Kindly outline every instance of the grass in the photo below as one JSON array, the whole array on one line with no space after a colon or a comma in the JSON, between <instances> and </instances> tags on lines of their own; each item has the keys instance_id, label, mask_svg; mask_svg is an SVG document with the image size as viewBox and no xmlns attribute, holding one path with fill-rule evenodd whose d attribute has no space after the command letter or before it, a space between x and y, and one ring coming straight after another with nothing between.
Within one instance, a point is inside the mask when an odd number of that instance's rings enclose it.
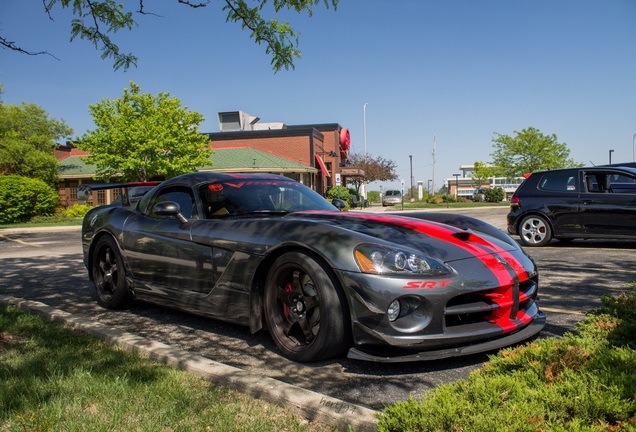
<instances>
[{"instance_id":1,"label":"grass","mask_svg":"<svg viewBox=\"0 0 636 432\"><path fill-rule=\"evenodd\" d=\"M630 291L617 297L603 296L601 308L590 312L584 321L579 324L575 333L568 333L562 338L550 338L536 341L522 346L499 351L480 369L472 373L468 379L440 386L417 401L412 398L386 407L379 420L378 431L636 431L636 320L636 283L632 283Z\"/></svg>"},{"instance_id":2,"label":"grass","mask_svg":"<svg viewBox=\"0 0 636 432\"><path fill-rule=\"evenodd\" d=\"M57 214L50 216L38 216L27 222L11 224L0 224L0 229L13 228L30 228L37 227L60 226L78 226L82 224L83 217L71 217L61 214Z\"/></svg>"},{"instance_id":3,"label":"grass","mask_svg":"<svg viewBox=\"0 0 636 432\"><path fill-rule=\"evenodd\" d=\"M78 333L66 325L29 314L11 306L0 305L0 431L175 431L324 431L332 429L318 423L311 424L285 409L210 383L194 375L165 366L137 353L130 353L90 336Z\"/></svg>"}]
</instances>

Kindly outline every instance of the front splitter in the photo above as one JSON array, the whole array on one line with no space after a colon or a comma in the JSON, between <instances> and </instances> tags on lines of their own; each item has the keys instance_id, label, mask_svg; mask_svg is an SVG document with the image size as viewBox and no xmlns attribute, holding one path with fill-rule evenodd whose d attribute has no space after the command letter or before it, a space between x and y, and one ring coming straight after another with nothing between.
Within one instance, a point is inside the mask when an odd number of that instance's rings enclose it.
<instances>
[{"instance_id":1,"label":"front splitter","mask_svg":"<svg viewBox=\"0 0 636 432\"><path fill-rule=\"evenodd\" d=\"M463 356L486 352L510 346L528 339L539 333L544 327L546 323L546 316L540 311L534 318L532 323L523 329L515 333L499 338L480 343L465 346L429 351L424 351L410 354L393 356L370 352L366 352L358 348L351 348L348 353L348 358L360 360L384 363L393 363L423 361L437 360L447 358Z\"/></svg>"}]
</instances>

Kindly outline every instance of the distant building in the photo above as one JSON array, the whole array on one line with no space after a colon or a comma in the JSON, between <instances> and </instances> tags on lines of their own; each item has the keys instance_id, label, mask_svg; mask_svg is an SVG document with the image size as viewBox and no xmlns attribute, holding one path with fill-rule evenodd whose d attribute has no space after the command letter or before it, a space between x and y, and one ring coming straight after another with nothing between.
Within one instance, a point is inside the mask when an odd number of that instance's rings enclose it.
<instances>
[{"instance_id":1,"label":"distant building","mask_svg":"<svg viewBox=\"0 0 636 432\"><path fill-rule=\"evenodd\" d=\"M523 177L514 179L509 179L502 177L490 177L487 182L481 185L476 185L473 179L474 165L461 165L459 169L462 175L446 178L449 194L461 198L472 199L474 193L476 189L485 189L499 187L503 189L504 193L504 201L507 201L524 179Z\"/></svg>"},{"instance_id":2,"label":"distant building","mask_svg":"<svg viewBox=\"0 0 636 432\"><path fill-rule=\"evenodd\" d=\"M343 186L347 177L364 175L359 169L354 167L344 167L350 146L349 130L336 123L289 126L283 123L259 123L259 118L240 111L218 113L220 133L207 133L214 152L211 157L211 165L199 168L203 171L215 171L239 173L271 173L283 175L298 181L324 195L328 189L334 186L336 173L342 175ZM58 189L63 207L77 203L77 189L80 184L94 183L95 166L82 162L81 157L89 154L69 145L59 146L55 153L60 165L58 172L60 183ZM92 194L88 202L96 205L107 204L116 198L111 191L100 191Z\"/></svg>"}]
</instances>

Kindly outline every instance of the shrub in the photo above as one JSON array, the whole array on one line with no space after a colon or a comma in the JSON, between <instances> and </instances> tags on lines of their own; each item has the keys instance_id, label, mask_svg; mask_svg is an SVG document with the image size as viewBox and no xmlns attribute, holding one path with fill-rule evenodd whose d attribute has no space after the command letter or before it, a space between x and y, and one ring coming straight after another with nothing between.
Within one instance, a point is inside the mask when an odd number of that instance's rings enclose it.
<instances>
[{"instance_id":1,"label":"shrub","mask_svg":"<svg viewBox=\"0 0 636 432\"><path fill-rule=\"evenodd\" d=\"M13 223L29 221L32 217L42 215L49 215L53 214L58 203L59 197L55 189L41 180L13 175L0 176L0 223Z\"/></svg>"},{"instance_id":2,"label":"shrub","mask_svg":"<svg viewBox=\"0 0 636 432\"><path fill-rule=\"evenodd\" d=\"M430 204L441 204L444 202L444 198L442 196L438 195L430 195L426 201L426 202Z\"/></svg>"},{"instance_id":3,"label":"shrub","mask_svg":"<svg viewBox=\"0 0 636 432\"><path fill-rule=\"evenodd\" d=\"M494 188L484 189L483 193L486 201L489 202L499 202L503 200L504 196L504 192L502 188L500 187L496 187Z\"/></svg>"},{"instance_id":4,"label":"shrub","mask_svg":"<svg viewBox=\"0 0 636 432\"><path fill-rule=\"evenodd\" d=\"M636 405L633 398L636 393L636 353L633 336L636 332L636 284L632 282L630 291L617 297L603 296L602 307L591 312L585 320L578 324L576 333L567 333L561 338L540 339L524 345L501 350L480 369L472 372L468 379L440 386L417 401L413 398L387 406L379 416L378 432L445 430L568 431L634 431L636 427Z\"/></svg>"},{"instance_id":5,"label":"shrub","mask_svg":"<svg viewBox=\"0 0 636 432\"><path fill-rule=\"evenodd\" d=\"M85 216L87 212L93 208L90 204L76 204L64 210L63 214L68 217L73 218L81 218Z\"/></svg>"},{"instance_id":6,"label":"shrub","mask_svg":"<svg viewBox=\"0 0 636 432\"><path fill-rule=\"evenodd\" d=\"M343 186L339 186L341 187L334 187L328 190L327 193L327 198L330 200L337 198L338 199L347 200L350 198L350 194L349 190L345 187Z\"/></svg>"},{"instance_id":7,"label":"shrub","mask_svg":"<svg viewBox=\"0 0 636 432\"><path fill-rule=\"evenodd\" d=\"M380 202L380 195L378 191L368 191L367 195L367 199L369 202L378 203Z\"/></svg>"}]
</instances>

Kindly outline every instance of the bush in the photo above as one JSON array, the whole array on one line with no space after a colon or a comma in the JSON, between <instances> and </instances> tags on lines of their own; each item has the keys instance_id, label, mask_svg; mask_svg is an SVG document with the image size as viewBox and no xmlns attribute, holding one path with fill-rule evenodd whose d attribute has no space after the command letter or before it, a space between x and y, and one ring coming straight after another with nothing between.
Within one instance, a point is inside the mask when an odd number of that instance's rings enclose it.
<instances>
[{"instance_id":1,"label":"bush","mask_svg":"<svg viewBox=\"0 0 636 432\"><path fill-rule=\"evenodd\" d=\"M367 195L367 199L369 202L378 203L380 202L380 193L377 191L368 191Z\"/></svg>"},{"instance_id":2,"label":"bush","mask_svg":"<svg viewBox=\"0 0 636 432\"><path fill-rule=\"evenodd\" d=\"M53 214L59 201L59 197L56 190L41 180L13 175L0 176L0 223L6 224L11 223L25 222L36 216Z\"/></svg>"},{"instance_id":3,"label":"bush","mask_svg":"<svg viewBox=\"0 0 636 432\"><path fill-rule=\"evenodd\" d=\"M387 406L379 416L378 432L411 430L416 431L459 430L555 431L636 431L636 405L633 398L636 393L636 350L633 336L636 332L636 284L632 282L630 291L617 297L603 296L602 307L590 313L586 319L577 325L578 333L567 333L561 338L541 339L524 345L501 350L480 369L472 372L468 379L440 386L417 401L413 398Z\"/></svg>"},{"instance_id":4,"label":"bush","mask_svg":"<svg viewBox=\"0 0 636 432\"><path fill-rule=\"evenodd\" d=\"M90 209L94 208L88 204L76 204L64 210L63 214L68 217L73 218L83 218Z\"/></svg>"},{"instance_id":5,"label":"bush","mask_svg":"<svg viewBox=\"0 0 636 432\"><path fill-rule=\"evenodd\" d=\"M329 201L336 199L340 199L346 202L345 212L350 209L350 202L351 194L349 190L343 186L338 187L333 187L327 191L327 197Z\"/></svg>"},{"instance_id":6,"label":"bush","mask_svg":"<svg viewBox=\"0 0 636 432\"><path fill-rule=\"evenodd\" d=\"M441 204L444 202L444 198L442 196L438 195L432 195L427 198L426 202L430 204Z\"/></svg>"},{"instance_id":7,"label":"bush","mask_svg":"<svg viewBox=\"0 0 636 432\"><path fill-rule=\"evenodd\" d=\"M483 192L486 201L489 202L500 202L503 200L504 196L504 192L502 188L500 187L496 187L494 188L484 189Z\"/></svg>"}]
</instances>

